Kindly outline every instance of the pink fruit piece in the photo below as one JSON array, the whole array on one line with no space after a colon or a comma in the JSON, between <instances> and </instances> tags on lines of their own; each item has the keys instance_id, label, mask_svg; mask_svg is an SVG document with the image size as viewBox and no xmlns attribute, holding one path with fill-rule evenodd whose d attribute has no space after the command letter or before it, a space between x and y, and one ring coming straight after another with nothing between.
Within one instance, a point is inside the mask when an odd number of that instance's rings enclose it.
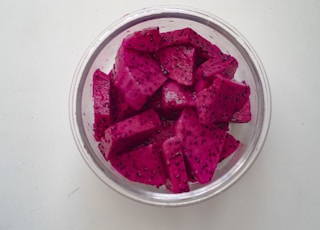
<instances>
[{"instance_id":1,"label":"pink fruit piece","mask_svg":"<svg viewBox=\"0 0 320 230\"><path fill-rule=\"evenodd\" d=\"M161 40L160 41L160 46L161 48L170 46L179 45L188 45L189 43L189 36L192 31L192 29L188 28L184 28L182 29L176 30L160 33Z\"/></svg>"},{"instance_id":2,"label":"pink fruit piece","mask_svg":"<svg viewBox=\"0 0 320 230\"><path fill-rule=\"evenodd\" d=\"M206 126L200 123L196 110L191 108L187 108L183 110L183 111L179 119L177 120L175 128L175 135L179 137L182 143L184 153L186 161L192 172L191 173L200 184L204 184L210 182L213 176L219 160L226 136L226 131L220 129L213 124Z\"/></svg>"},{"instance_id":3,"label":"pink fruit piece","mask_svg":"<svg viewBox=\"0 0 320 230\"><path fill-rule=\"evenodd\" d=\"M156 54L162 67L162 71L168 75L168 77L174 80L180 84L187 85L189 86L193 84L194 79L193 74L195 63L195 49L191 47L183 46L169 46L171 47L166 47L159 50Z\"/></svg>"},{"instance_id":4,"label":"pink fruit piece","mask_svg":"<svg viewBox=\"0 0 320 230\"><path fill-rule=\"evenodd\" d=\"M124 39L123 44L125 48L133 49L138 51L149 52L155 52L159 49L160 45L160 39L161 39L159 31L159 27L151 27L153 28L149 28L139 31L137 31L130 35Z\"/></svg>"},{"instance_id":5,"label":"pink fruit piece","mask_svg":"<svg viewBox=\"0 0 320 230\"><path fill-rule=\"evenodd\" d=\"M231 121L231 122L240 123L246 123L250 121L251 119L251 109L250 100L248 99L247 101L240 110L234 113L232 118Z\"/></svg>"},{"instance_id":6,"label":"pink fruit piece","mask_svg":"<svg viewBox=\"0 0 320 230\"><path fill-rule=\"evenodd\" d=\"M218 64L210 61L214 59L210 59L201 65L198 69L202 75L202 76L206 77L215 75L220 74L225 77L229 79L232 79L238 67L238 63L236 59L230 55L224 54L220 56L222 59Z\"/></svg>"},{"instance_id":7,"label":"pink fruit piece","mask_svg":"<svg viewBox=\"0 0 320 230\"><path fill-rule=\"evenodd\" d=\"M215 122L230 122L234 113L242 108L244 104L248 99L250 94L250 88L247 84L237 82L226 78L219 77L215 77L212 85L209 87L197 93L197 109L199 116L200 122L204 124L209 125Z\"/></svg>"},{"instance_id":8,"label":"pink fruit piece","mask_svg":"<svg viewBox=\"0 0 320 230\"><path fill-rule=\"evenodd\" d=\"M144 111L150 109L154 109L159 115L161 120L175 120L180 116L181 112L181 110L176 110L164 109L162 105L162 86L147 102L142 109L142 111Z\"/></svg>"},{"instance_id":9,"label":"pink fruit piece","mask_svg":"<svg viewBox=\"0 0 320 230\"><path fill-rule=\"evenodd\" d=\"M140 110L146 102L161 86L168 78L162 73L160 66L157 61L155 61L151 54L147 53L140 52L122 47L121 46L117 53L114 71L114 83L118 90L123 94L125 99L130 106L131 107L136 110Z\"/></svg>"},{"instance_id":10,"label":"pink fruit piece","mask_svg":"<svg viewBox=\"0 0 320 230\"><path fill-rule=\"evenodd\" d=\"M165 163L166 165L168 176L168 181L166 185L166 186L171 192L176 193L189 192L190 190L188 183L188 177L184 160L184 156L182 150L181 142L179 138L177 137L172 137L163 142L162 147L163 154Z\"/></svg>"},{"instance_id":11,"label":"pink fruit piece","mask_svg":"<svg viewBox=\"0 0 320 230\"><path fill-rule=\"evenodd\" d=\"M170 110L164 109L159 112L159 115L161 119L176 120L180 117L182 110Z\"/></svg>"},{"instance_id":12,"label":"pink fruit piece","mask_svg":"<svg viewBox=\"0 0 320 230\"><path fill-rule=\"evenodd\" d=\"M229 156L237 150L241 142L236 139L231 134L227 133L226 137L221 154L220 155L219 161L221 161L228 157Z\"/></svg>"},{"instance_id":13,"label":"pink fruit piece","mask_svg":"<svg viewBox=\"0 0 320 230\"><path fill-rule=\"evenodd\" d=\"M219 56L217 56L209 59L198 67L195 73L195 83L196 81L195 88L197 92L198 92L208 87L212 84L214 77L215 76L219 76L231 79L233 78L235 73L238 66L238 63L236 59L229 55L223 54Z\"/></svg>"},{"instance_id":14,"label":"pink fruit piece","mask_svg":"<svg viewBox=\"0 0 320 230\"><path fill-rule=\"evenodd\" d=\"M189 38L190 43L196 48L198 56L203 60L206 60L210 58L214 58L221 55L222 53L219 47L210 42L206 39L194 31L191 31Z\"/></svg>"},{"instance_id":15,"label":"pink fruit piece","mask_svg":"<svg viewBox=\"0 0 320 230\"><path fill-rule=\"evenodd\" d=\"M94 110L94 125L93 123L94 131L94 137L98 142L104 134L105 129L111 125L112 123L111 96L111 91L110 82L112 73L106 74L99 69L97 69L93 75L93 88Z\"/></svg>"},{"instance_id":16,"label":"pink fruit piece","mask_svg":"<svg viewBox=\"0 0 320 230\"><path fill-rule=\"evenodd\" d=\"M189 45L193 46L196 50L200 60L199 64L205 60L218 56L222 53L220 49L218 47L207 40L190 28L183 28L183 29L160 33L161 38L160 47L165 47L177 45Z\"/></svg>"},{"instance_id":17,"label":"pink fruit piece","mask_svg":"<svg viewBox=\"0 0 320 230\"><path fill-rule=\"evenodd\" d=\"M162 143L168 139L169 138L174 136L174 134L175 120L160 119L161 123L161 124L157 130L155 135L149 138L148 138L147 142L153 143L161 149Z\"/></svg>"},{"instance_id":18,"label":"pink fruit piece","mask_svg":"<svg viewBox=\"0 0 320 230\"><path fill-rule=\"evenodd\" d=\"M187 160L185 160L185 163L188 177L188 181L194 183L198 182L197 181L197 180L192 170L190 165L189 164ZM186 159L185 155L184 158L185 159Z\"/></svg>"},{"instance_id":19,"label":"pink fruit piece","mask_svg":"<svg viewBox=\"0 0 320 230\"><path fill-rule=\"evenodd\" d=\"M215 123L214 123L217 127L223 130L228 131L229 131L229 122L217 122Z\"/></svg>"},{"instance_id":20,"label":"pink fruit piece","mask_svg":"<svg viewBox=\"0 0 320 230\"><path fill-rule=\"evenodd\" d=\"M128 151L132 148L139 145L144 141L150 136L154 135L158 129L160 125L160 120L157 113L151 109L144 112L117 123L107 128L104 135L101 139L101 149L103 154L107 160L111 159L115 155L122 153L124 151Z\"/></svg>"},{"instance_id":21,"label":"pink fruit piece","mask_svg":"<svg viewBox=\"0 0 320 230\"><path fill-rule=\"evenodd\" d=\"M162 89L162 108L169 111L176 110L181 110L186 107L195 107L196 105L196 94L192 88L186 87L177 83L177 82L168 80L163 86Z\"/></svg>"},{"instance_id":22,"label":"pink fruit piece","mask_svg":"<svg viewBox=\"0 0 320 230\"><path fill-rule=\"evenodd\" d=\"M161 102L162 92L162 87L161 87L152 95L143 107L142 110L154 109L158 113L163 110Z\"/></svg>"},{"instance_id":23,"label":"pink fruit piece","mask_svg":"<svg viewBox=\"0 0 320 230\"><path fill-rule=\"evenodd\" d=\"M142 146L134 150L127 152L122 153L124 154L114 156L110 160L113 167L121 174L128 179L132 181L146 184L151 185L158 187L165 184L167 176L165 167L161 153L157 150L159 149L152 145Z\"/></svg>"},{"instance_id":24,"label":"pink fruit piece","mask_svg":"<svg viewBox=\"0 0 320 230\"><path fill-rule=\"evenodd\" d=\"M222 56L224 55L219 55L214 58L211 58L205 62L200 65L196 70L194 74L195 76L195 88L196 92L198 92L208 87L212 84L214 75L212 70L208 70L207 68L209 68L213 66L213 65L217 65L218 63L222 61ZM208 73L211 72L210 74Z\"/></svg>"},{"instance_id":25,"label":"pink fruit piece","mask_svg":"<svg viewBox=\"0 0 320 230\"><path fill-rule=\"evenodd\" d=\"M111 94L112 101L112 105L111 109L113 116L113 121L116 122L121 121L132 116L136 115L138 112L138 111L134 109L129 105L124 96L122 92L116 88L114 84L114 80L112 80L111 83L111 88L112 96Z\"/></svg>"}]
</instances>

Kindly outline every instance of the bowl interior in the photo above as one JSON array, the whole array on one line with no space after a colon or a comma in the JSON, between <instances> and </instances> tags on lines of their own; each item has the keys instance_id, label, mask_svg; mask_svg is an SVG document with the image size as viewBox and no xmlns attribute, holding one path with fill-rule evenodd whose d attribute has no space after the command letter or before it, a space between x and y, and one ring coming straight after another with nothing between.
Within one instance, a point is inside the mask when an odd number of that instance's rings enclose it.
<instances>
[{"instance_id":1,"label":"bowl interior","mask_svg":"<svg viewBox=\"0 0 320 230\"><path fill-rule=\"evenodd\" d=\"M175 206L201 201L219 193L228 187L241 177L254 161L262 147L268 128L269 116L269 95L268 86L263 68L254 52L241 35L225 23L214 17L191 10L181 9L153 9L155 8L134 13L126 16L105 30L92 45L84 57L77 71L72 88L72 126L75 138L82 155L93 171L107 184L112 188L124 195L139 201L152 204ZM93 136L93 119L92 77L94 71L99 68L108 73L112 69L117 51L124 37L135 31L154 26L159 26L161 32L190 27L205 38L219 46L222 51L235 57L239 64L235 77L239 81L244 81L251 86L251 99L252 120L246 124L231 124L230 133L240 140L241 144L238 150L232 155L219 164L211 183L206 185L192 184L190 193L172 194L164 188L158 188L128 181L112 168L109 162L104 159L97 146L98 145Z\"/></svg>"}]
</instances>

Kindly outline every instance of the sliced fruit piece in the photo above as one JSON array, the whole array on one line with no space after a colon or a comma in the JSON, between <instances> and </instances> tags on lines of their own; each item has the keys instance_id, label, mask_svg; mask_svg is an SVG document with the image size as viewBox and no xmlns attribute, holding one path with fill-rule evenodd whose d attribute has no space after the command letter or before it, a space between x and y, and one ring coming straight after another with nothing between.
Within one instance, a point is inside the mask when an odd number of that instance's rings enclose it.
<instances>
[{"instance_id":1,"label":"sliced fruit piece","mask_svg":"<svg viewBox=\"0 0 320 230\"><path fill-rule=\"evenodd\" d=\"M247 101L240 110L234 113L232 118L231 121L231 122L240 123L246 123L250 121L251 119L251 106L249 98Z\"/></svg>"},{"instance_id":2,"label":"sliced fruit piece","mask_svg":"<svg viewBox=\"0 0 320 230\"><path fill-rule=\"evenodd\" d=\"M120 155L116 155L110 159L112 166L121 174L129 180L154 186L159 187L166 183L166 171L161 153L158 150L158 148L156 148L152 145L143 146L132 151L124 153Z\"/></svg>"},{"instance_id":3,"label":"sliced fruit piece","mask_svg":"<svg viewBox=\"0 0 320 230\"><path fill-rule=\"evenodd\" d=\"M240 142L236 139L231 134L227 133L226 137L221 154L220 155L219 161L221 161L228 157L229 156L237 150L240 144Z\"/></svg>"},{"instance_id":4,"label":"sliced fruit piece","mask_svg":"<svg viewBox=\"0 0 320 230\"><path fill-rule=\"evenodd\" d=\"M166 186L171 192L176 193L188 192L190 189L188 183L188 177L184 160L184 156L182 150L181 142L179 138L175 136L168 139L164 142L163 141L162 147L164 159L166 166L168 174L168 181L166 185Z\"/></svg>"},{"instance_id":5,"label":"sliced fruit piece","mask_svg":"<svg viewBox=\"0 0 320 230\"><path fill-rule=\"evenodd\" d=\"M197 109L199 116L200 122L204 124L209 125L215 122L230 122L234 113L242 108L244 104L248 99L250 94L250 88L246 85L226 78L216 77L213 82L211 86L197 93Z\"/></svg>"},{"instance_id":6,"label":"sliced fruit piece","mask_svg":"<svg viewBox=\"0 0 320 230\"><path fill-rule=\"evenodd\" d=\"M210 182L213 176L219 160L226 136L226 131L220 129L213 124L209 127L204 125L200 123L197 113L194 109L187 108L183 110L183 111L179 119L177 120L175 130L176 131L175 135L179 137L181 141L184 148L183 151L187 162L192 172L192 174L199 183L204 184Z\"/></svg>"},{"instance_id":7,"label":"sliced fruit piece","mask_svg":"<svg viewBox=\"0 0 320 230\"><path fill-rule=\"evenodd\" d=\"M106 129L104 137L102 137L101 142L101 146L100 148L103 152L106 159L108 160L112 158L112 156L119 154L125 151L130 151L130 149L142 143L149 137L155 134L158 129L160 125L159 115L153 110L148 110L144 112L117 123L113 125Z\"/></svg>"},{"instance_id":8,"label":"sliced fruit piece","mask_svg":"<svg viewBox=\"0 0 320 230\"><path fill-rule=\"evenodd\" d=\"M177 83L177 82L168 80L163 86L162 89L162 108L169 111L175 110L180 110L186 107L195 107L196 105L196 94L193 90L192 88L186 87Z\"/></svg>"},{"instance_id":9,"label":"sliced fruit piece","mask_svg":"<svg viewBox=\"0 0 320 230\"><path fill-rule=\"evenodd\" d=\"M159 49L160 45L160 39L161 39L159 31L159 27L151 27L153 28L149 28L139 31L137 31L130 35L124 39L123 44L125 48L133 49L138 51L149 52L155 52Z\"/></svg>"},{"instance_id":10,"label":"sliced fruit piece","mask_svg":"<svg viewBox=\"0 0 320 230\"><path fill-rule=\"evenodd\" d=\"M194 80L193 74L194 70L195 62L195 50L193 47L181 46L169 46L171 47L166 47L159 50L156 55L162 67L163 72L166 73L168 77L174 80L180 84L187 85L189 86L193 84Z\"/></svg>"},{"instance_id":11,"label":"sliced fruit piece","mask_svg":"<svg viewBox=\"0 0 320 230\"><path fill-rule=\"evenodd\" d=\"M126 49L122 46L118 51L115 64L114 73L114 83L118 90L123 94L125 99L132 108L136 110L140 110L147 101L160 87L168 78L162 73L160 66L157 61L155 61L151 54L139 52L134 50Z\"/></svg>"},{"instance_id":12,"label":"sliced fruit piece","mask_svg":"<svg viewBox=\"0 0 320 230\"><path fill-rule=\"evenodd\" d=\"M94 125L93 123L94 131L94 137L98 142L104 134L105 129L111 125L112 123L111 97L111 91L110 82L112 73L106 74L99 69L94 72L93 79L93 88L94 110Z\"/></svg>"}]
</instances>

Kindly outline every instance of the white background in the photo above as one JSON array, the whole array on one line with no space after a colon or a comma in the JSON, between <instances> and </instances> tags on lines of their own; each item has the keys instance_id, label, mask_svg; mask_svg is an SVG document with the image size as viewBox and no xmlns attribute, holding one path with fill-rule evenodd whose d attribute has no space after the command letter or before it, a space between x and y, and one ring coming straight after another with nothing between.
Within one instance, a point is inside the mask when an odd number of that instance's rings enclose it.
<instances>
[{"instance_id":1,"label":"white background","mask_svg":"<svg viewBox=\"0 0 320 230\"><path fill-rule=\"evenodd\" d=\"M263 1L251 0L234 1L230 0L185 1L115 0L68 1L64 0L0 0L0 208L0 229L147 229L260 229L320 229L320 140L318 131L320 127L320 0L295 0L291 1L267 0ZM267 71L271 88L273 107L271 128L264 148L255 164L242 179L227 191L215 198L200 204L181 208L162 208L143 205L123 197L104 185L89 169L78 152L71 133L68 116L68 98L72 77L82 55L92 40L108 25L128 12L161 3L192 6L212 13L222 18L234 26L248 39L259 55Z\"/></svg>"}]
</instances>

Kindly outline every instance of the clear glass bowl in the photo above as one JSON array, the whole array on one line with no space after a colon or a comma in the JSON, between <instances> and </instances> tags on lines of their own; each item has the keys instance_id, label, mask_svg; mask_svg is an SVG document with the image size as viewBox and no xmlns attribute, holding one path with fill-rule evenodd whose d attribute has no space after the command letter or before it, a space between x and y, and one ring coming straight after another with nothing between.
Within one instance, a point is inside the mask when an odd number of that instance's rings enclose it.
<instances>
[{"instance_id":1,"label":"clear glass bowl","mask_svg":"<svg viewBox=\"0 0 320 230\"><path fill-rule=\"evenodd\" d=\"M121 194L134 200L149 204L163 206L180 206L203 201L220 193L240 179L254 162L258 155L263 145L268 132L271 114L271 99L269 87L265 71L256 53L243 36L235 29L222 20L210 14L193 9L179 6L160 6L158 7L146 8L126 15L105 29L90 46L84 55L75 73L71 86L69 106L70 123L76 144L83 158L95 174L106 184ZM107 72L111 71L115 58L116 52L122 41L128 34L141 29L155 26L159 26L161 32L190 27L207 39L220 47L223 52L228 53L235 57L239 63L239 67L234 78L240 81L245 81L251 88L252 120L246 124L232 124L229 131L242 142L239 149L231 156L219 164L211 183L205 185L191 184L191 192L179 194L172 194L164 188L157 188L129 181L112 168L109 162L104 159L93 136L93 109L92 86L92 74L98 67Z\"/></svg>"}]
</instances>

